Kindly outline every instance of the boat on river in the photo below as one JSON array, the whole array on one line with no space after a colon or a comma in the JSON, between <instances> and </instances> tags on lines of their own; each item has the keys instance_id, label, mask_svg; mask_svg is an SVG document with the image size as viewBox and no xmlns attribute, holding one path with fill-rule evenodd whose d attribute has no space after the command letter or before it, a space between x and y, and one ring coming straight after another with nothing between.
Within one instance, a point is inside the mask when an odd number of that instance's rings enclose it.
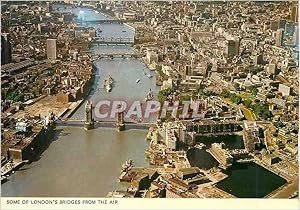
<instances>
[{"instance_id":1,"label":"boat on river","mask_svg":"<svg viewBox=\"0 0 300 210\"><path fill-rule=\"evenodd\" d=\"M120 172L126 172L131 170L133 166L133 161L130 159L126 160L122 165L122 171Z\"/></svg>"},{"instance_id":2,"label":"boat on river","mask_svg":"<svg viewBox=\"0 0 300 210\"><path fill-rule=\"evenodd\" d=\"M193 147L201 150L203 148L207 146L203 143L198 143L200 144L197 144Z\"/></svg>"},{"instance_id":3,"label":"boat on river","mask_svg":"<svg viewBox=\"0 0 300 210\"><path fill-rule=\"evenodd\" d=\"M109 78L104 81L104 86L106 90L106 92L110 92L112 89L112 85L114 81L112 77L111 76L110 74L109 77Z\"/></svg>"},{"instance_id":4,"label":"boat on river","mask_svg":"<svg viewBox=\"0 0 300 210\"><path fill-rule=\"evenodd\" d=\"M112 85L108 83L105 85L105 88L107 93L111 91L112 89Z\"/></svg>"},{"instance_id":5,"label":"boat on river","mask_svg":"<svg viewBox=\"0 0 300 210\"><path fill-rule=\"evenodd\" d=\"M154 95L152 89L150 89L145 99L145 101L149 101L153 99L154 97Z\"/></svg>"}]
</instances>

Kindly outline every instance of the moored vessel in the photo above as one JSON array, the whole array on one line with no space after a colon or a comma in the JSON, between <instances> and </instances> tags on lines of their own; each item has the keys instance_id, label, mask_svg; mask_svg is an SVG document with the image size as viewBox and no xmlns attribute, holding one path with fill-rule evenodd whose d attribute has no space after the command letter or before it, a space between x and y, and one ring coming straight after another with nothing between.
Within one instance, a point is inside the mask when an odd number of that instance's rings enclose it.
<instances>
[{"instance_id":1,"label":"moored vessel","mask_svg":"<svg viewBox=\"0 0 300 210\"><path fill-rule=\"evenodd\" d=\"M109 78L104 81L104 86L106 90L106 92L110 92L112 89L112 85L114 81L111 75L109 75Z\"/></svg>"},{"instance_id":2,"label":"moored vessel","mask_svg":"<svg viewBox=\"0 0 300 210\"><path fill-rule=\"evenodd\" d=\"M152 89L150 89L145 99L145 101L148 101L153 99L154 97Z\"/></svg>"}]
</instances>

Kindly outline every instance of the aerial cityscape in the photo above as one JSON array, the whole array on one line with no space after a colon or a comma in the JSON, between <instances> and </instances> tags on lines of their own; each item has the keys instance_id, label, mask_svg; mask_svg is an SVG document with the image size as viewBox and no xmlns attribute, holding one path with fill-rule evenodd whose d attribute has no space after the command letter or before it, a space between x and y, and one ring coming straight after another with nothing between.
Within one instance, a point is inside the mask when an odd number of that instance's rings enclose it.
<instances>
[{"instance_id":1,"label":"aerial cityscape","mask_svg":"<svg viewBox=\"0 0 300 210\"><path fill-rule=\"evenodd\" d=\"M299 40L298 1L95 1L1 1L1 194L5 197L54 197L171 198L298 198L299 173L298 158L299 106Z\"/></svg>"}]
</instances>

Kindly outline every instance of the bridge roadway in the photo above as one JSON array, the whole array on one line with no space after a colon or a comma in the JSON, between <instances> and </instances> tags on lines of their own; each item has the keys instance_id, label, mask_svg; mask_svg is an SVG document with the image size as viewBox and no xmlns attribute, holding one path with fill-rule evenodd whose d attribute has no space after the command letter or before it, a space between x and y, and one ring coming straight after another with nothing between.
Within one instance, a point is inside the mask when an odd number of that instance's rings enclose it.
<instances>
[{"instance_id":1,"label":"bridge roadway","mask_svg":"<svg viewBox=\"0 0 300 210\"><path fill-rule=\"evenodd\" d=\"M59 119L55 121L55 122L57 126L72 126L83 127L85 122L84 120L79 120L71 119L63 120ZM124 122L126 129L146 129L150 127L155 125L155 123L151 123L137 122L138 123L132 122ZM116 128L116 121L94 121L94 125L98 127Z\"/></svg>"}]
</instances>

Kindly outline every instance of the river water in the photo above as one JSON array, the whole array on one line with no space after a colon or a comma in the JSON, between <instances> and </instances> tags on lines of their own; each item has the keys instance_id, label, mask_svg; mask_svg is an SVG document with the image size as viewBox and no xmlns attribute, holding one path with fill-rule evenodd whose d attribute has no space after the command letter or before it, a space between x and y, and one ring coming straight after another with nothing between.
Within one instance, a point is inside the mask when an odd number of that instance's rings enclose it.
<instances>
[{"instance_id":1,"label":"river water","mask_svg":"<svg viewBox=\"0 0 300 210\"><path fill-rule=\"evenodd\" d=\"M229 172L229 177L221 182L217 183L216 187L217 187L236 196L240 198L261 198L267 195L279 187L286 183L286 180L277 175L254 163L238 163L233 165L231 170Z\"/></svg>"},{"instance_id":2,"label":"river water","mask_svg":"<svg viewBox=\"0 0 300 210\"><path fill-rule=\"evenodd\" d=\"M2 196L43 196L104 197L110 191L125 188L118 181L122 164L126 159L131 158L134 162L134 166L148 166L148 162L145 158L144 153L145 148L148 146L145 137L148 130L127 130L122 132L118 132L114 129L106 128L99 128L85 132L83 128L73 127L56 128L55 140L50 144L48 149L44 152L39 160L29 165L24 166L21 170L12 175L7 182L1 185L2 189ZM151 72L140 59L123 59L108 59L96 60L94 64L97 68L96 75L92 91L89 98L94 103L102 99L114 99L130 101L135 100L143 100L151 87L156 93L158 90L155 84L155 77L154 72ZM95 24L90 26L101 29L102 33L97 36L108 37L134 37L134 30L127 26L119 24L109 24L99 25ZM61 11L65 10L73 12L80 15L83 20L103 19L108 18L90 9L82 8L73 9L60 7ZM110 52L119 53L123 52L128 53L134 53L134 49L129 46L92 46L91 53L101 53ZM103 88L103 81L107 78L110 73L116 82L115 83L112 92L108 94ZM84 105L74 113L73 118L84 119ZM154 78L148 78L145 74L152 74ZM138 78L141 80L139 84L135 83Z\"/></svg>"},{"instance_id":3,"label":"river water","mask_svg":"<svg viewBox=\"0 0 300 210\"><path fill-rule=\"evenodd\" d=\"M229 175L226 179L216 184L216 188L217 187L223 190L240 198L261 198L272 192L274 190L286 183L286 180L273 173L262 167L254 163L235 163L229 170L225 172ZM196 166L203 169L209 169L213 167L216 167L220 164L205 150L210 147L212 143L219 143L224 142L226 148L231 149L243 149L244 147L242 136L236 135L222 135L224 136L201 137L197 137L196 141L203 143L207 146L202 149L192 148L187 151L187 157L191 165L192 166Z\"/></svg>"}]
</instances>

